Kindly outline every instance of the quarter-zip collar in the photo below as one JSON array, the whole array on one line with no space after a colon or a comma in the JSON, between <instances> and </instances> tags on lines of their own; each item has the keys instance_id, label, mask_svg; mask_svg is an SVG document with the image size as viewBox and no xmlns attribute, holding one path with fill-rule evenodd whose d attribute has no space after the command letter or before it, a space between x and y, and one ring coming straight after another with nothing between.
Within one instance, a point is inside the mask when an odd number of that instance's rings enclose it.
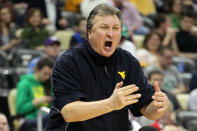
<instances>
[{"instance_id":1,"label":"quarter-zip collar","mask_svg":"<svg viewBox=\"0 0 197 131\"><path fill-rule=\"evenodd\" d=\"M88 54L89 52L91 59L95 62L93 63L97 63L95 64L99 66L103 66L107 65L112 62L115 57L116 56L118 51L117 52L117 48L115 51L110 57L106 57L101 55L94 51L89 42L86 40L85 45L88 51Z\"/></svg>"}]
</instances>

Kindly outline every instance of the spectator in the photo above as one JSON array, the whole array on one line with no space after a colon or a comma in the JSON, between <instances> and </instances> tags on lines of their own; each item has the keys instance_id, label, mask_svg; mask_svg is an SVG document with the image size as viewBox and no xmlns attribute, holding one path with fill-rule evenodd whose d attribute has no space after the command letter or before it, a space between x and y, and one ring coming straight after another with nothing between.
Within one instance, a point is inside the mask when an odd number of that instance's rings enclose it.
<instances>
[{"instance_id":1,"label":"spectator","mask_svg":"<svg viewBox=\"0 0 197 131\"><path fill-rule=\"evenodd\" d=\"M64 3L64 10L67 11L71 11L76 13L80 13L80 5L83 0L66 0Z\"/></svg>"},{"instance_id":2,"label":"spectator","mask_svg":"<svg viewBox=\"0 0 197 131\"><path fill-rule=\"evenodd\" d=\"M182 18L181 19L181 26L180 31L176 33L176 39L178 48L181 56L183 56L194 59L197 57L196 53L197 51L197 31L195 31L193 27L194 27L194 16L191 14L183 14Z\"/></svg>"},{"instance_id":3,"label":"spectator","mask_svg":"<svg viewBox=\"0 0 197 131\"><path fill-rule=\"evenodd\" d=\"M3 113L0 113L0 131L9 131L10 130L9 127L8 123L7 118Z\"/></svg>"},{"instance_id":4,"label":"spectator","mask_svg":"<svg viewBox=\"0 0 197 131\"><path fill-rule=\"evenodd\" d=\"M164 75L164 77L163 88L164 88L169 91L175 95L175 94L184 93L185 91L185 87L181 78L180 77L179 73L176 67L171 64L172 63L172 59L174 55L174 54L171 48L165 47L164 47L160 50L160 54L158 62L153 65L151 65L145 68L144 71L145 75L148 76L151 71L157 69L163 71Z\"/></svg>"},{"instance_id":5,"label":"spectator","mask_svg":"<svg viewBox=\"0 0 197 131\"><path fill-rule=\"evenodd\" d=\"M143 26L143 20L135 6L130 3L130 2L123 0L110 0L109 3L111 5L112 5L117 8L120 9L123 17L124 25L125 23L128 27L130 32L137 34L141 34L144 35L148 33L149 31L149 29L147 27Z\"/></svg>"},{"instance_id":6,"label":"spectator","mask_svg":"<svg viewBox=\"0 0 197 131\"><path fill-rule=\"evenodd\" d=\"M161 46L161 38L158 32L153 31L149 33L145 36L145 38L143 44L143 48L139 49L136 54L138 59L139 60L142 67L147 67L145 66L151 65L157 62L158 61L159 51L159 50Z\"/></svg>"},{"instance_id":7,"label":"spectator","mask_svg":"<svg viewBox=\"0 0 197 131\"><path fill-rule=\"evenodd\" d=\"M16 16L15 21L15 22L18 27L18 28L22 28L23 26L24 21L24 17L26 10L28 6L27 3L26 3L22 1L20 2L21 1L16 1L16 4L14 0L12 0L14 8L15 14L15 18Z\"/></svg>"},{"instance_id":8,"label":"spectator","mask_svg":"<svg viewBox=\"0 0 197 131\"><path fill-rule=\"evenodd\" d=\"M82 0L80 7L80 10L83 17L87 18L92 9L97 6L97 5L106 3L108 0Z\"/></svg>"},{"instance_id":9,"label":"spectator","mask_svg":"<svg viewBox=\"0 0 197 131\"><path fill-rule=\"evenodd\" d=\"M156 10L154 0L129 0L130 2L136 6L138 11L144 16L148 16L155 15L156 14Z\"/></svg>"},{"instance_id":10,"label":"spectator","mask_svg":"<svg viewBox=\"0 0 197 131\"><path fill-rule=\"evenodd\" d=\"M129 39L128 41L129 35L128 27L125 25L123 25L121 34L121 38L119 47L123 49L128 51L129 52L134 56L136 56L136 48L134 43L132 43Z\"/></svg>"},{"instance_id":11,"label":"spectator","mask_svg":"<svg viewBox=\"0 0 197 131\"><path fill-rule=\"evenodd\" d=\"M55 63L56 59L59 55L60 53L60 41L55 36L52 36L48 37L45 41L43 50L44 54L44 56L45 56L49 57L52 61L53 62ZM40 59L42 57L38 57L34 58L34 59L30 61L27 72L29 75L29 73L33 73L34 71L35 66Z\"/></svg>"},{"instance_id":12,"label":"spectator","mask_svg":"<svg viewBox=\"0 0 197 131\"><path fill-rule=\"evenodd\" d=\"M174 55L178 55L178 49L176 41L176 35L177 29L175 29L171 27L171 23L169 18L168 15L163 14L160 14L156 15L156 16L154 20L155 22L155 30L159 33L161 37L163 47L164 46L169 46L174 50L172 51L176 54Z\"/></svg>"},{"instance_id":13,"label":"spectator","mask_svg":"<svg viewBox=\"0 0 197 131\"><path fill-rule=\"evenodd\" d=\"M15 25L12 21L12 19L10 11L8 7L4 6L0 6L0 50L5 51L8 53L10 53L11 50L17 45L21 42L21 40L15 37L16 26Z\"/></svg>"},{"instance_id":14,"label":"spectator","mask_svg":"<svg viewBox=\"0 0 197 131\"><path fill-rule=\"evenodd\" d=\"M181 0L166 0L165 7L166 10L168 11L171 22L171 26L174 28L178 28L180 27L180 23L181 15L182 5Z\"/></svg>"},{"instance_id":15,"label":"spectator","mask_svg":"<svg viewBox=\"0 0 197 131\"><path fill-rule=\"evenodd\" d=\"M73 47L79 44L82 44L83 40L85 40L86 36L86 18L84 17L80 18L76 23L75 28L75 32L72 37L70 43L70 47Z\"/></svg>"},{"instance_id":16,"label":"spectator","mask_svg":"<svg viewBox=\"0 0 197 131\"><path fill-rule=\"evenodd\" d=\"M42 22L42 15L39 9L35 8L30 8L32 9L29 9L25 16L24 24L24 28L21 35L22 40L27 40L28 42L27 48L36 49L41 48L41 47L43 44L45 39L49 36L49 32L48 31L45 27L46 26L42 25L41 20Z\"/></svg>"},{"instance_id":17,"label":"spectator","mask_svg":"<svg viewBox=\"0 0 197 131\"><path fill-rule=\"evenodd\" d=\"M61 12L61 5L60 0L28 0L28 9L35 8L39 8L42 12L44 20L43 18L43 24L45 24L48 28L52 30L52 31L56 29L65 29L67 25L67 20L62 17Z\"/></svg>"},{"instance_id":18,"label":"spectator","mask_svg":"<svg viewBox=\"0 0 197 131\"><path fill-rule=\"evenodd\" d=\"M197 95L197 89L194 89L190 92L187 105L188 110L195 111L197 111L197 99L196 101Z\"/></svg>"},{"instance_id":19,"label":"spectator","mask_svg":"<svg viewBox=\"0 0 197 131\"><path fill-rule=\"evenodd\" d=\"M17 84L17 88L16 107L16 111L18 114L23 115L25 116L25 120L23 124L21 125L20 130L21 131L33 130L36 126L36 119L39 107L44 106L45 106L49 107L52 99L51 94L51 81L50 77L53 65L52 61L50 59L46 58L41 58L36 65L35 71L34 74L30 74L22 76L21 77L19 83ZM42 119L46 120L43 122L46 122L47 116L46 116Z\"/></svg>"},{"instance_id":20,"label":"spectator","mask_svg":"<svg viewBox=\"0 0 197 131\"><path fill-rule=\"evenodd\" d=\"M1 6L5 6L5 7L9 8L12 18L13 21L15 17L14 8L12 2L9 0L0 0L0 4Z\"/></svg>"}]
</instances>

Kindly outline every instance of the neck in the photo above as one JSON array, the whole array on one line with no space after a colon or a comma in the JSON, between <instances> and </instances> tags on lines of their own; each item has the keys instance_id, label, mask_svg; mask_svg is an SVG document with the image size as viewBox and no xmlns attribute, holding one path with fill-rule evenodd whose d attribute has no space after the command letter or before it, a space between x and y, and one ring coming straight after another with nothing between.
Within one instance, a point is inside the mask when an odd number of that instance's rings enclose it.
<instances>
[{"instance_id":1,"label":"neck","mask_svg":"<svg viewBox=\"0 0 197 131\"><path fill-rule=\"evenodd\" d=\"M9 30L7 26L6 27L6 23L2 22L0 24L0 30L1 34L5 36L6 35L8 34Z\"/></svg>"},{"instance_id":2,"label":"neck","mask_svg":"<svg viewBox=\"0 0 197 131\"><path fill-rule=\"evenodd\" d=\"M156 51L150 51L151 53L152 54L156 56L158 56L158 52Z\"/></svg>"},{"instance_id":3,"label":"neck","mask_svg":"<svg viewBox=\"0 0 197 131\"><path fill-rule=\"evenodd\" d=\"M161 65L160 61L159 63L158 61L156 65L160 68L158 69L165 70L165 68Z\"/></svg>"},{"instance_id":4,"label":"neck","mask_svg":"<svg viewBox=\"0 0 197 131\"><path fill-rule=\"evenodd\" d=\"M39 81L38 73L34 73L34 78Z\"/></svg>"}]
</instances>

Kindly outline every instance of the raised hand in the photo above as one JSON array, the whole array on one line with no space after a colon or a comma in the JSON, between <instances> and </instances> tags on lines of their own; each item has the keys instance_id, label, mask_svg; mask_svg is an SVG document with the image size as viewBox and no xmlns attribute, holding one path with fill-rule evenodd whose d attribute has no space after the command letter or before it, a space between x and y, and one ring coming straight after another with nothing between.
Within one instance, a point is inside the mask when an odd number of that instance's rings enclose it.
<instances>
[{"instance_id":1,"label":"raised hand","mask_svg":"<svg viewBox=\"0 0 197 131\"><path fill-rule=\"evenodd\" d=\"M170 106L170 104L168 98L165 93L164 93L160 90L158 82L155 82L154 84L155 94L152 96L153 100L153 104L155 105L156 108L157 106L157 112L160 113L167 112Z\"/></svg>"},{"instance_id":2,"label":"raised hand","mask_svg":"<svg viewBox=\"0 0 197 131\"><path fill-rule=\"evenodd\" d=\"M136 92L139 88L135 85L134 84L123 87L122 88L123 82L119 82L121 83L117 83L113 93L110 98L111 109L112 108L114 110L119 110L128 105L133 104L138 102L138 98L142 97L141 96L141 94L134 94L132 93Z\"/></svg>"}]
</instances>

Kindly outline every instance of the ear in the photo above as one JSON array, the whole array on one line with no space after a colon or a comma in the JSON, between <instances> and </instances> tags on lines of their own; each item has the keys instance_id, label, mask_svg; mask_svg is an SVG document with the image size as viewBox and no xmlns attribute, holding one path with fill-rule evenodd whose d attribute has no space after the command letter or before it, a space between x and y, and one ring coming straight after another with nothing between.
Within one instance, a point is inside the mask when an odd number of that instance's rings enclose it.
<instances>
[{"instance_id":1,"label":"ear","mask_svg":"<svg viewBox=\"0 0 197 131\"><path fill-rule=\"evenodd\" d=\"M87 31L88 35L88 40L91 36L91 30L89 28Z\"/></svg>"}]
</instances>

